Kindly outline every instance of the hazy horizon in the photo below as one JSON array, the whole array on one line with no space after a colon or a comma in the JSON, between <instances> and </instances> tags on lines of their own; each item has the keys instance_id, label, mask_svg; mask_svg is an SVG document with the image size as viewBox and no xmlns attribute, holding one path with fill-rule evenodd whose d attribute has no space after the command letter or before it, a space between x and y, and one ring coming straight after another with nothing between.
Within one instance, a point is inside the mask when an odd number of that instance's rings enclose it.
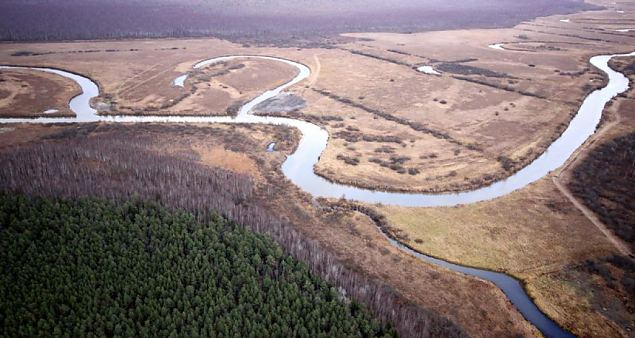
<instances>
[{"instance_id":1,"label":"hazy horizon","mask_svg":"<svg viewBox=\"0 0 635 338\"><path fill-rule=\"evenodd\" d=\"M508 27L539 16L570 13L595 7L578 0L533 0L520 2L513 0L467 0L458 4L435 0L418 1L412 0L402 0L390 2L375 0L366 1L358 0L343 2L332 0L313 1L259 0L236 1L232 0L137 0L133 1L59 0L54 1L40 0L19 1L9 0L0 4L0 40L46 41L82 39L105 39L139 37L191 37L212 36L242 42L294 44L293 39L300 38L314 41L346 32L381 31L404 32L451 29Z\"/></svg>"}]
</instances>

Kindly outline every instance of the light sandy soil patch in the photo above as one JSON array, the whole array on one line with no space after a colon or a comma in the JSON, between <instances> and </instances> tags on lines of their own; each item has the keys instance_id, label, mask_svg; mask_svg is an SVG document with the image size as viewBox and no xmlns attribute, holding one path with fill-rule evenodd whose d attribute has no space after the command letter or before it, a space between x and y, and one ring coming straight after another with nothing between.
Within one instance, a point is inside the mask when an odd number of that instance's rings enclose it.
<instances>
[{"instance_id":1,"label":"light sandy soil patch","mask_svg":"<svg viewBox=\"0 0 635 338\"><path fill-rule=\"evenodd\" d=\"M63 77L53 74L33 70L11 69L0 69L0 117L6 117L71 116L75 115L69 108L68 104L70 100L80 92L80 88L72 81Z\"/></svg>"}]
</instances>

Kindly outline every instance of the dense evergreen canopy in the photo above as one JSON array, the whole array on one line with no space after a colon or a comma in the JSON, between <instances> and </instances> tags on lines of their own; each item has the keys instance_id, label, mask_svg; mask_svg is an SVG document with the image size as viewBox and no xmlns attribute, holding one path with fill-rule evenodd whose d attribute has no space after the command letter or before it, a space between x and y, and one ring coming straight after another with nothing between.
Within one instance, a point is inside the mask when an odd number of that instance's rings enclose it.
<instances>
[{"instance_id":1,"label":"dense evergreen canopy","mask_svg":"<svg viewBox=\"0 0 635 338\"><path fill-rule=\"evenodd\" d=\"M283 253L282 249L267 237L249 231L218 216L210 222L200 224L191 214L169 211L153 203L136 202L114 203L96 199L56 200L0 194L0 298L0 336L188 336L233 337L298 336L302 337L395 336L394 330L381 327L361 306L340 300L335 289L310 274L305 265Z\"/></svg>"}]
</instances>

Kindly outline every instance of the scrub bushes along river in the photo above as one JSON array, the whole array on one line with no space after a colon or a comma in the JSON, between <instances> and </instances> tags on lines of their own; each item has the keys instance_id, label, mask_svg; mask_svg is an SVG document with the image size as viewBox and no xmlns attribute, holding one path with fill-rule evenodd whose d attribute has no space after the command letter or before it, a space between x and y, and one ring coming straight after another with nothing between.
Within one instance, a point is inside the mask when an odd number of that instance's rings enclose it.
<instances>
[{"instance_id":1,"label":"scrub bushes along river","mask_svg":"<svg viewBox=\"0 0 635 338\"><path fill-rule=\"evenodd\" d=\"M609 228L635 250L635 132L606 142L593 150L573 171L574 179L568 184L571 189L588 207L592 209Z\"/></svg>"},{"instance_id":2,"label":"scrub bushes along river","mask_svg":"<svg viewBox=\"0 0 635 338\"><path fill-rule=\"evenodd\" d=\"M300 233L292 223L281 219L284 215L275 216L259 201L260 189L247 176L200 164L196 153L188 153L168 155L153 148L156 143L177 135L186 135L190 138L199 137L214 142L215 137L223 138L223 131L183 125L87 125L67 127L51 139L42 143L15 147L0 153L0 191L14 192L58 198L99 197L114 201L135 199L159 201L162 206L192 213L201 222L209 221L215 212L256 232L270 235L288 254L305 263L313 274L334 285L349 298L367 306L376 317L384 322L390 322L401 336L414 337L465 337L462 328L435 312L414 304L383 282L370 277L324 248L323 244Z\"/></svg>"},{"instance_id":3,"label":"scrub bushes along river","mask_svg":"<svg viewBox=\"0 0 635 338\"><path fill-rule=\"evenodd\" d=\"M283 253L282 249L266 236L256 234L218 216L210 218L210 222L200 223L189 213L168 211L154 203L133 202L113 203L94 199L54 200L16 195L0 194L0 263L3 269L0 279L0 317L3 321L0 336L56 336L60 334L75 336L179 336L266 337L270 336L333 337L355 336L359 337L396 336L395 332L372 320L367 311L356 304L340 300L336 289L312 275L304 264Z\"/></svg>"}]
</instances>

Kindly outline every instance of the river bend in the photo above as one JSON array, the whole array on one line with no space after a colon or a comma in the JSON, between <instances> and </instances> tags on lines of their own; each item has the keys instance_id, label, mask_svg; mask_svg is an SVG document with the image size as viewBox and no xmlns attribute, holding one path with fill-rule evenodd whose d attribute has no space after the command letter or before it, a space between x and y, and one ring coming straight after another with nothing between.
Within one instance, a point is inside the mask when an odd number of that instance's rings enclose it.
<instances>
[{"instance_id":1,"label":"river bend","mask_svg":"<svg viewBox=\"0 0 635 338\"><path fill-rule=\"evenodd\" d=\"M337 198L343 197L361 202L414 207L439 207L473 203L501 197L535 182L561 166L595 131L600 122L605 105L616 96L629 88L629 81L626 76L611 69L608 65L609 60L614 57L635 55L634 51L630 54L602 55L591 58L591 64L607 74L609 80L607 86L591 93L585 98L577 113L561 136L549 146L544 153L528 165L508 178L485 187L465 192L439 194L384 192L335 183L315 174L314 169L329 140L328 131L314 124L297 119L253 115L252 111L255 106L279 94L284 90L306 79L311 73L307 66L290 60L267 56L225 56L208 59L195 64L193 69L200 69L212 64L232 59L247 58L256 58L282 62L296 68L299 72L292 80L272 90L267 91L241 107L236 117L222 116L111 116L98 115L96 110L91 107L90 101L99 95L99 88L93 81L83 76L58 69L31 67L0 66L0 69L29 69L57 74L75 81L82 89L82 93L71 99L69 104L76 117L0 118L0 123L83 123L90 122L133 123L237 123L281 125L298 128L302 135L296 151L288 157L281 167L286 177L303 190L316 197ZM391 244L424 261L462 273L491 281L500 288L526 319L534 325L547 337L571 337L572 335L542 313L527 294L519 281L505 274L458 265L419 253L388 236ZM183 74L173 81L175 86L183 87L189 74ZM492 48L504 50L501 45Z\"/></svg>"}]
</instances>

